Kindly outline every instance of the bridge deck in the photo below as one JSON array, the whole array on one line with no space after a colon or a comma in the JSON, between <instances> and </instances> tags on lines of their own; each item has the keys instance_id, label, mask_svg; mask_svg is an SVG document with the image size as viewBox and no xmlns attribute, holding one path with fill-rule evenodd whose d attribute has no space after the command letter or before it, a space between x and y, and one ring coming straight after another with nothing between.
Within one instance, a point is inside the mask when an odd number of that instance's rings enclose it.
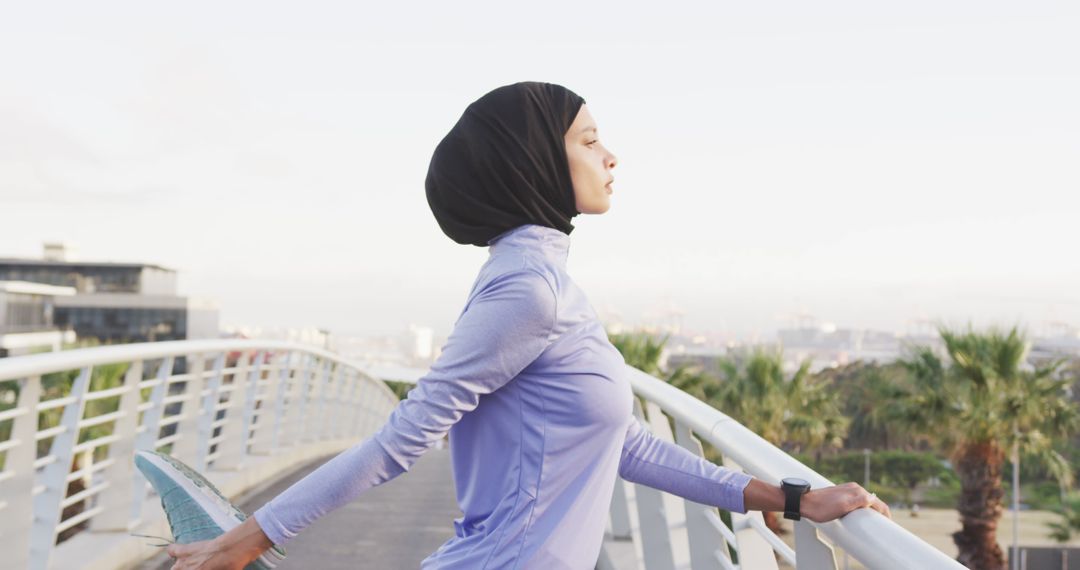
<instances>
[{"instance_id":1,"label":"bridge deck","mask_svg":"<svg viewBox=\"0 0 1080 570\"><path fill-rule=\"evenodd\" d=\"M421 561L453 535L452 520L461 515L455 500L448 449L431 449L405 474L366 492L358 499L318 520L287 545L288 557L278 568L282 570L318 568L326 570L401 569L419 568ZM243 500L240 506L246 512L250 513L330 458L326 457L307 465L265 489ZM139 568L147 570L165 570L171 566L170 559L163 554Z\"/></svg>"}]
</instances>

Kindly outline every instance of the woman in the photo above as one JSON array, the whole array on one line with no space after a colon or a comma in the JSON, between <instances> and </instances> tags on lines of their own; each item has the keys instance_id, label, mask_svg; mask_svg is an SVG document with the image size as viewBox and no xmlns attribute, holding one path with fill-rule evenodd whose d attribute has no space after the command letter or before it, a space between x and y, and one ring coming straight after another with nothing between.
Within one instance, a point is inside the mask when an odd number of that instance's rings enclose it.
<instances>
[{"instance_id":1,"label":"woman","mask_svg":"<svg viewBox=\"0 0 1080 570\"><path fill-rule=\"evenodd\" d=\"M456 242L491 248L440 357L376 434L331 460L281 494L240 525L214 539L167 548L179 568L240 568L274 545L285 544L318 517L408 470L421 454L449 432L457 499L464 515L454 521L455 535L422 563L422 569L588 569L597 562L616 476L729 510L785 510L782 489L713 464L676 445L653 438L632 415L632 391L624 375L625 365L584 295L565 272L574 215L601 214L609 209L616 158L599 140L596 125L581 97L556 84L526 82L500 87L472 103L435 150L426 180L428 202L442 230ZM856 508L871 507L888 516L888 507L860 487L851 483L803 494L799 512L817 522L833 520Z\"/></svg>"}]
</instances>

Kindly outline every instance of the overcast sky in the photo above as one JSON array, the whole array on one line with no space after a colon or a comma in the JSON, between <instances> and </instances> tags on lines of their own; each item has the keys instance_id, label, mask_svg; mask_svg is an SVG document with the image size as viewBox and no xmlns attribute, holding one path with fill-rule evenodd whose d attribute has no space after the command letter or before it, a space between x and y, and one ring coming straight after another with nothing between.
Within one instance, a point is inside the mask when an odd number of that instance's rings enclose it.
<instances>
[{"instance_id":1,"label":"overcast sky","mask_svg":"<svg viewBox=\"0 0 1080 570\"><path fill-rule=\"evenodd\" d=\"M398 331L411 322L448 333L487 251L453 243L440 232L425 201L423 182L431 151L468 104L494 87L523 80L559 82L585 97L605 143L620 159L609 213L576 217L568 268L598 310L638 323L676 306L690 328L749 336L785 326L800 311L843 326L904 330L917 318L1026 324L1035 332L1053 319L1080 326L1080 58L1080 11L1076 2L938 2L841 2L563 3L359 2L6 2L0 10L0 256L38 257L44 240L73 244L82 259L153 262L180 270L182 293L216 300L224 323L325 327L340 333Z\"/></svg>"}]
</instances>

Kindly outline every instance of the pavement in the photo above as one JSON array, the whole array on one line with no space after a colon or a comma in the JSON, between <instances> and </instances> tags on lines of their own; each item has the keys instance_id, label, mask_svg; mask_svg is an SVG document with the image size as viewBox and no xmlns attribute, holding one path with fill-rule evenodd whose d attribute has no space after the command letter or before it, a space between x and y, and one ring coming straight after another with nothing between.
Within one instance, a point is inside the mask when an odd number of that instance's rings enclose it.
<instances>
[{"instance_id":1,"label":"pavement","mask_svg":"<svg viewBox=\"0 0 1080 570\"><path fill-rule=\"evenodd\" d=\"M452 520L462 515L456 503L452 479L449 450L432 448L421 457L408 472L364 493L355 500L319 519L286 545L288 557L277 569L367 570L418 569L421 561L433 552L453 535ZM240 500L239 507L249 514L332 457L321 458L264 488ZM137 570L168 570L172 564L171 559L164 553L139 566Z\"/></svg>"}]
</instances>

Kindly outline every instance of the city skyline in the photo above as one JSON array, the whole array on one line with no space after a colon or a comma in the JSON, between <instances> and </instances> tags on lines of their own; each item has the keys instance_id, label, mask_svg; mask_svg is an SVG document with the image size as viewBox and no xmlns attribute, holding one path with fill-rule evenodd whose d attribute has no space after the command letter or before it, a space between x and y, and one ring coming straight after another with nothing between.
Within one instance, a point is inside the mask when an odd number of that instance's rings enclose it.
<instances>
[{"instance_id":1,"label":"city skyline","mask_svg":"<svg viewBox=\"0 0 1080 570\"><path fill-rule=\"evenodd\" d=\"M1037 2L1019 6L923 2L899 10L848 3L809 6L694 6L689 14L577 6L576 19L537 13L536 31L510 34L480 17L433 3L421 10L328 5L310 14L248 4L220 7L195 3L181 10L131 4L120 21L95 8L74 4L60 13L33 5L18 6L0 24L0 49L27 56L0 60L0 256L39 257L43 241L67 241L87 260L157 263L180 270L180 291L217 301L223 323L320 327L349 334L398 330L413 321L447 335L487 252L453 243L440 233L424 199L423 178L431 151L468 103L493 87L519 80L546 80L566 85L585 96L605 142L619 157L611 212L576 218L568 267L599 312L618 311L631 323L671 303L684 311L686 328L729 331L748 337L778 329L786 315L806 311L845 327L900 331L910 318L1036 327L1053 320L1080 326L1080 268L1071 263L1072 224L1080 212L1079 174L1074 166L1080 122L1080 74L1070 57L1080 49L1077 7ZM379 21L408 19L412 33L398 34Z\"/></svg>"}]
</instances>

